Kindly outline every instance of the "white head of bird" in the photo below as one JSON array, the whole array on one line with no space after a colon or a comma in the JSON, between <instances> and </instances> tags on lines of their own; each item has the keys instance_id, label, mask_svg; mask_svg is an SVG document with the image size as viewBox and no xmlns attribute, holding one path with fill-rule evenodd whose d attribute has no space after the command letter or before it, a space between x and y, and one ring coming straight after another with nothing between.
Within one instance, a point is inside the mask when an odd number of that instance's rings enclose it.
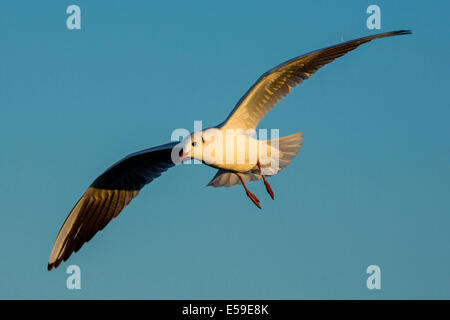
<instances>
[{"instance_id":1,"label":"white head of bird","mask_svg":"<svg viewBox=\"0 0 450 320\"><path fill-rule=\"evenodd\" d=\"M211 128L200 131L195 132L185 137L182 142L181 145L182 148L179 154L180 160L184 160L188 158L195 159L207 163L212 163L217 161L210 156L208 156L209 153L207 149L210 149L218 147L221 140L217 138L221 131L216 128Z\"/></svg>"}]
</instances>

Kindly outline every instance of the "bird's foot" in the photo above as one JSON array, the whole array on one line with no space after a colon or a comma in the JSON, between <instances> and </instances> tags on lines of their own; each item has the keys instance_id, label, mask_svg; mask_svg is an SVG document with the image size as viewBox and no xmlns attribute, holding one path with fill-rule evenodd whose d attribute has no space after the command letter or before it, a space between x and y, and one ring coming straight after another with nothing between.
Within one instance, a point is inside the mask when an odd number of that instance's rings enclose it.
<instances>
[{"instance_id":1,"label":"bird's foot","mask_svg":"<svg viewBox=\"0 0 450 320\"><path fill-rule=\"evenodd\" d=\"M260 210L261 208L261 207L259 203L260 202L258 198L253 194L249 191L247 191L247 195Z\"/></svg>"},{"instance_id":2,"label":"bird's foot","mask_svg":"<svg viewBox=\"0 0 450 320\"><path fill-rule=\"evenodd\" d=\"M257 165L259 169L260 173L262 177L267 191L271 197L273 200L274 198L274 194L271 187L267 181L264 174L262 172L261 166L259 160L257 161Z\"/></svg>"},{"instance_id":3,"label":"bird's foot","mask_svg":"<svg viewBox=\"0 0 450 320\"><path fill-rule=\"evenodd\" d=\"M268 182L267 182L265 178L264 179L264 183L267 191L271 197L273 200L274 198L274 194L272 189Z\"/></svg>"}]
</instances>

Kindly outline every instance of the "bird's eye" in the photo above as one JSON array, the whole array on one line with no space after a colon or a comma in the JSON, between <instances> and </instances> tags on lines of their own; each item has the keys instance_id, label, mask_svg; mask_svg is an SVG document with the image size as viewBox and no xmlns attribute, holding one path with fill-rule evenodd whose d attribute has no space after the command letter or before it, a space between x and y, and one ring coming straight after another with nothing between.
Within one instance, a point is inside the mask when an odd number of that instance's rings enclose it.
<instances>
[{"instance_id":1,"label":"bird's eye","mask_svg":"<svg viewBox=\"0 0 450 320\"><path fill-rule=\"evenodd\" d=\"M193 141L195 142L192 142L192 146L195 147L197 143L198 142Z\"/></svg>"}]
</instances>

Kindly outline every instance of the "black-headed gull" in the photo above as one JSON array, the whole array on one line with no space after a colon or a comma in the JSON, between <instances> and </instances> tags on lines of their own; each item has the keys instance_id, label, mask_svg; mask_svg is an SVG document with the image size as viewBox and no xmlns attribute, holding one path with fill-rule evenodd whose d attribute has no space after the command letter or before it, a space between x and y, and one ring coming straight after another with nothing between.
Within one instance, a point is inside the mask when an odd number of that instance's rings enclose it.
<instances>
[{"instance_id":1,"label":"black-headed gull","mask_svg":"<svg viewBox=\"0 0 450 320\"><path fill-rule=\"evenodd\" d=\"M129 155L109 168L91 184L69 214L59 232L51 252L48 264L48 270L58 266L62 261L66 261L72 253L77 251L99 231L118 215L127 204L136 196L142 188L178 162L188 158L196 159L219 170L209 185L216 187L242 184L248 197L261 209L258 198L249 191L245 184L253 180L262 179L270 196L274 198L273 192L265 177L273 175L288 165L296 155L302 144L303 136L301 132L284 137L267 140L257 140L253 135L259 122L273 106L293 88L308 78L320 68L361 45L374 39L412 33L406 30L401 30L373 35L345 42L300 56L283 63L263 74L238 102L226 120L218 126L196 132L184 138L182 142L174 142L148 149Z\"/></svg>"}]
</instances>

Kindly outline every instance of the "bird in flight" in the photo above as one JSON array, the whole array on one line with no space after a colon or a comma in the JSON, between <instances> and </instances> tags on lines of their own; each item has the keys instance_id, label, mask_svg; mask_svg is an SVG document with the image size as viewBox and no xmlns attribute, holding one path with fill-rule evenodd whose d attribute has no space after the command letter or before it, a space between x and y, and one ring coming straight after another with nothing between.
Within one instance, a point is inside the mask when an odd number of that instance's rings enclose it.
<instances>
[{"instance_id":1,"label":"bird in flight","mask_svg":"<svg viewBox=\"0 0 450 320\"><path fill-rule=\"evenodd\" d=\"M238 102L225 121L218 125L186 136L181 142L173 142L131 154L113 165L95 179L72 209L61 228L53 245L48 264L48 270L58 267L62 261L66 261L72 253L77 251L121 212L146 184L151 182L169 168L187 159L196 159L207 165L219 169L208 185L217 187L241 184L250 200L260 209L260 200L245 186L250 181L262 179L268 193L273 200L274 192L265 177L274 175L288 165L297 154L302 144L303 134L299 132L288 136L267 140L259 140L254 137L255 129L266 113L274 107L280 99L322 67L361 45L375 39L412 33L406 30L398 30L369 36L345 42L309 53L289 60L263 74Z\"/></svg>"}]
</instances>

